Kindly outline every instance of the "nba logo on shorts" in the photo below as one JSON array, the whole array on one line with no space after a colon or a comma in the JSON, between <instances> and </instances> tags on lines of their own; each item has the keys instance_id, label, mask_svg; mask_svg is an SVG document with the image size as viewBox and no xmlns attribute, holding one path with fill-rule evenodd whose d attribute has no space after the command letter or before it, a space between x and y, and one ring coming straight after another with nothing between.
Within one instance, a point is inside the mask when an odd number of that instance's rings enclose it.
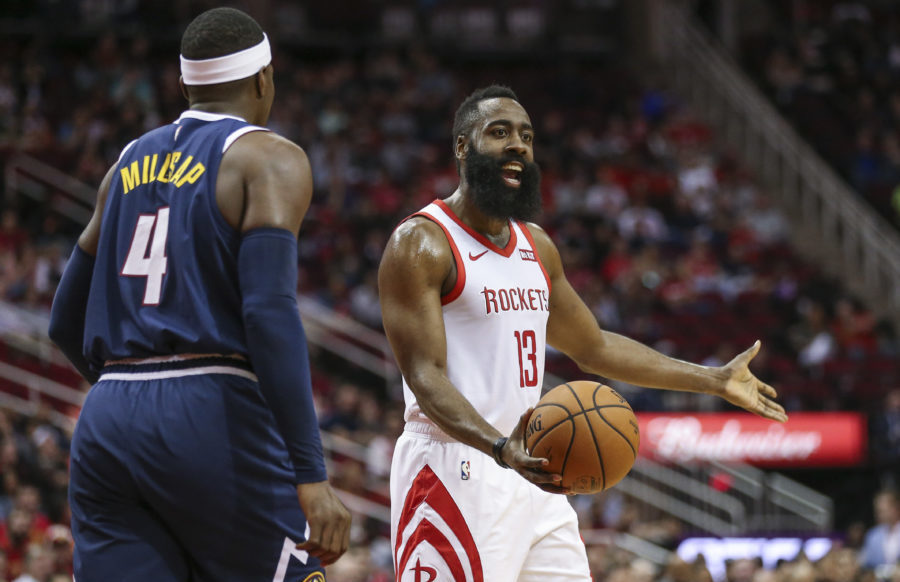
<instances>
[{"instance_id":1,"label":"nba logo on shorts","mask_svg":"<svg viewBox=\"0 0 900 582\"><path fill-rule=\"evenodd\" d=\"M461 462L460 471L461 471L460 475L462 480L469 480L470 476L470 462L467 460Z\"/></svg>"}]
</instances>

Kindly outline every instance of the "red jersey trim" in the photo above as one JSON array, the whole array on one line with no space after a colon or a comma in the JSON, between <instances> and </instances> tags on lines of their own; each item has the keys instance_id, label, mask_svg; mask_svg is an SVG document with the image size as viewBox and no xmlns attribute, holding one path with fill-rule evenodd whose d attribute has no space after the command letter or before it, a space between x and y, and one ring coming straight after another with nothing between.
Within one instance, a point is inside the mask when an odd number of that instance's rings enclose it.
<instances>
[{"instance_id":1,"label":"red jersey trim","mask_svg":"<svg viewBox=\"0 0 900 582\"><path fill-rule=\"evenodd\" d=\"M435 200L434 203L444 211L448 216L471 236L487 248L507 258L511 256L517 245L517 235L512 227L512 223L510 220L510 237L505 247L501 248L492 242L483 235L473 229L459 218L449 207L443 200Z\"/></svg>"},{"instance_id":2,"label":"red jersey trim","mask_svg":"<svg viewBox=\"0 0 900 582\"><path fill-rule=\"evenodd\" d=\"M533 236L525 223L517 221L517 224L522 231L536 257L538 263L547 283L549 295L552 291L552 283L536 247Z\"/></svg>"},{"instance_id":3,"label":"red jersey trim","mask_svg":"<svg viewBox=\"0 0 900 582\"><path fill-rule=\"evenodd\" d=\"M419 211L409 216L404 221L415 216L421 216L437 224L443 231L447 239L451 249L457 269L457 275L454 287L446 294L441 296L441 306L449 304L460 296L465 286L466 278L466 273L465 266L457 246L450 233L446 227L437 219L424 211Z\"/></svg>"}]
</instances>

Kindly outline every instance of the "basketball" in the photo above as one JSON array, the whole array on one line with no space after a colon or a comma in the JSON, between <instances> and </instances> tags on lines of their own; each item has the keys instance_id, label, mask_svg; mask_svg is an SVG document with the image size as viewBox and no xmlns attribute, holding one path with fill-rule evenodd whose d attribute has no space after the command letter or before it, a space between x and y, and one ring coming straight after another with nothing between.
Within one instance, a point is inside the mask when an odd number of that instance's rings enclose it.
<instances>
[{"instance_id":1,"label":"basketball","mask_svg":"<svg viewBox=\"0 0 900 582\"><path fill-rule=\"evenodd\" d=\"M608 386L590 381L573 381L554 387L542 397L531 414L525 431L525 447L531 456L548 458L550 464L544 470L562 475L561 485L581 494L598 493L613 486L626 476L635 462L640 440L638 424L632 409L624 398Z\"/></svg>"}]
</instances>

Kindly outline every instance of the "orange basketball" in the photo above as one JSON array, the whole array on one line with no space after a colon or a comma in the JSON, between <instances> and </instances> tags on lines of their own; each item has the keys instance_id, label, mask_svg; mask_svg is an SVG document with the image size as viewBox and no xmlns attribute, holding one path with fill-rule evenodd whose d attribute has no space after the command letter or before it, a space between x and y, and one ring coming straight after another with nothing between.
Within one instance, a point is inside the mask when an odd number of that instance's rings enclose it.
<instances>
[{"instance_id":1,"label":"orange basketball","mask_svg":"<svg viewBox=\"0 0 900 582\"><path fill-rule=\"evenodd\" d=\"M638 424L632 409L625 399L610 387L592 381L572 381L553 388L540 399L529 419L525 435L526 450L533 456L546 458L550 461L547 471L562 474L562 485L577 493L598 493L613 486L626 476L635 462L640 440Z\"/></svg>"}]
</instances>

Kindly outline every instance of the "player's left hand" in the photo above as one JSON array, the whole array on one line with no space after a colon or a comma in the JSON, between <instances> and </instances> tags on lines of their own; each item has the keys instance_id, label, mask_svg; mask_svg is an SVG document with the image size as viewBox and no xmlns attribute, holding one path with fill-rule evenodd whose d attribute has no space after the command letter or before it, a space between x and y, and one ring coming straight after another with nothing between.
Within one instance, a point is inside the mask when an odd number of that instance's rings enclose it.
<instances>
[{"instance_id":1,"label":"player's left hand","mask_svg":"<svg viewBox=\"0 0 900 582\"><path fill-rule=\"evenodd\" d=\"M305 550L311 555L319 558L323 566L331 565L348 549L351 520L350 513L334 492L328 481L322 481L297 485L298 497L309 527L309 535L307 540L296 545L297 549Z\"/></svg>"},{"instance_id":2,"label":"player's left hand","mask_svg":"<svg viewBox=\"0 0 900 582\"><path fill-rule=\"evenodd\" d=\"M727 364L721 368L726 375L726 380L722 391L719 395L729 402L746 410L762 417L781 422L785 422L788 418L783 407L772 400L777 394L774 388L756 378L749 369L749 364L759 351L762 344L758 339L750 348L738 355Z\"/></svg>"},{"instance_id":3,"label":"player's left hand","mask_svg":"<svg viewBox=\"0 0 900 582\"><path fill-rule=\"evenodd\" d=\"M533 408L529 408L521 416L516 426L509 436L506 444L501 451L501 456L504 462L526 479L545 491L560 494L569 494L569 490L561 485L562 475L547 472L545 468L549 463L549 459L530 456L525 448L524 441L525 430Z\"/></svg>"}]
</instances>

